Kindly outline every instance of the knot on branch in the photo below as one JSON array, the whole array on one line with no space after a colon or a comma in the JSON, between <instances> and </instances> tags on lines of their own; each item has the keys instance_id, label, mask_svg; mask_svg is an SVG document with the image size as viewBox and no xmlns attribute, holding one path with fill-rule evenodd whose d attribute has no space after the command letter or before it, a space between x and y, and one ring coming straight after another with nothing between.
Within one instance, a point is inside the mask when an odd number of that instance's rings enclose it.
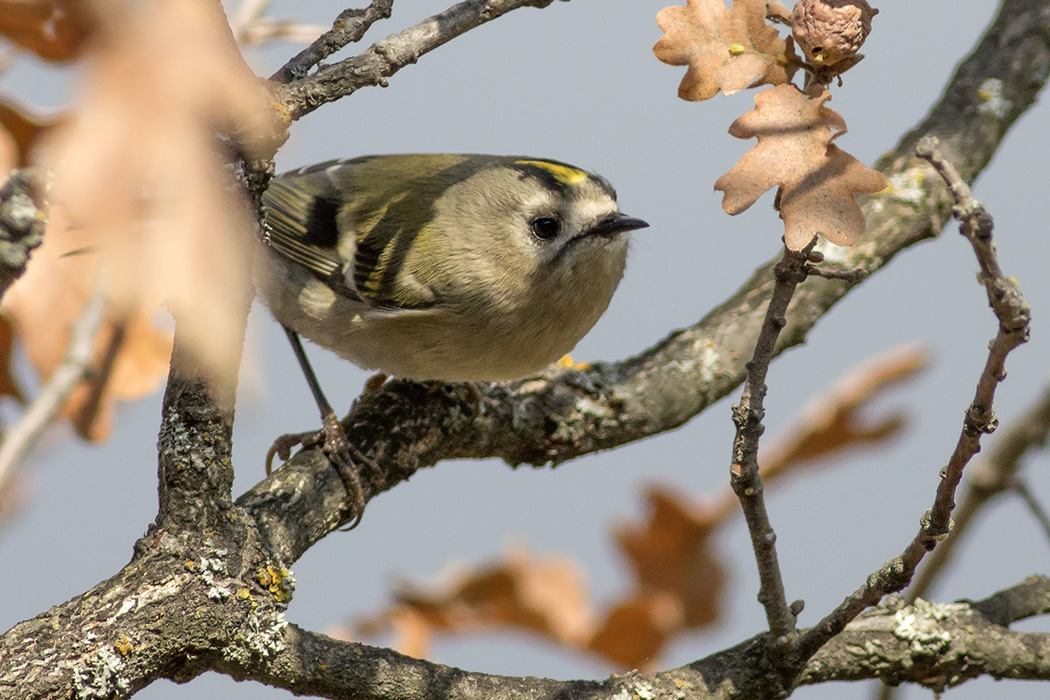
<instances>
[{"instance_id":1,"label":"knot on branch","mask_svg":"<svg viewBox=\"0 0 1050 700\"><path fill-rule=\"evenodd\" d=\"M965 413L964 424L964 432L969 437L976 437L981 434L991 434L997 429L999 422L993 410L990 409L986 411L983 407L972 404Z\"/></svg>"},{"instance_id":2,"label":"knot on branch","mask_svg":"<svg viewBox=\"0 0 1050 700\"><path fill-rule=\"evenodd\" d=\"M878 570L869 575L866 581L866 586L869 590L878 591L883 593L896 592L904 588L910 581L910 574L901 557L898 556L888 561Z\"/></svg>"},{"instance_id":3,"label":"knot on branch","mask_svg":"<svg viewBox=\"0 0 1050 700\"><path fill-rule=\"evenodd\" d=\"M1029 328L1031 316L1031 307L1024 301L1014 280L1010 279L996 285L998 304L992 304L1000 321L1000 328L1004 334L1021 334L1015 342L1019 344L1027 343L1029 336Z\"/></svg>"},{"instance_id":4,"label":"knot on branch","mask_svg":"<svg viewBox=\"0 0 1050 700\"><path fill-rule=\"evenodd\" d=\"M935 523L932 510L926 510L920 519L920 526L924 534L932 540L927 549L931 549L935 546L937 542L943 541L950 533L954 526L954 521L949 517L946 522L942 522L939 518Z\"/></svg>"},{"instance_id":5,"label":"knot on branch","mask_svg":"<svg viewBox=\"0 0 1050 700\"><path fill-rule=\"evenodd\" d=\"M0 264L7 268L7 272L15 277L21 274L32 250L41 244L48 220L47 202L44 196L45 185L39 172L31 168L14 171L0 190Z\"/></svg>"}]
</instances>

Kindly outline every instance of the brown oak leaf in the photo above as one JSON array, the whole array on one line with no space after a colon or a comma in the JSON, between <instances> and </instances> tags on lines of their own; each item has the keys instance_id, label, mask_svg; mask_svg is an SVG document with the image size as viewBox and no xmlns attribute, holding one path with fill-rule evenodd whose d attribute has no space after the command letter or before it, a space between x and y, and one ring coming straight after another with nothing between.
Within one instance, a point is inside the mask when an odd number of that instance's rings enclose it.
<instances>
[{"instance_id":1,"label":"brown oak leaf","mask_svg":"<svg viewBox=\"0 0 1050 700\"><path fill-rule=\"evenodd\" d=\"M757 138L758 142L736 165L716 181L714 189L724 193L722 205L727 214L736 215L746 210L767 190L779 185L778 206L785 224L785 243L790 250L802 250L818 233L837 245L852 246L866 229L863 214L855 199L854 194L879 192L888 185L882 174L867 167L831 142L847 130L843 117L823 104L831 98L826 90L817 97L807 95L792 85L781 85L755 95L756 109L738 118L730 127L730 134L740 139Z\"/></svg>"},{"instance_id":2,"label":"brown oak leaf","mask_svg":"<svg viewBox=\"0 0 1050 700\"><path fill-rule=\"evenodd\" d=\"M49 131L61 123L61 118L47 118L34 115L30 110L0 97L0 128L9 135L15 158L10 167L25 167L29 162L29 158L32 150ZM4 162L4 169L0 172L7 173L9 169Z\"/></svg>"},{"instance_id":3,"label":"brown oak leaf","mask_svg":"<svg viewBox=\"0 0 1050 700\"><path fill-rule=\"evenodd\" d=\"M905 345L891 349L865 361L840 378L826 391L812 398L781 434L765 444L760 452L761 474L766 483L791 472L797 467L861 446L881 444L898 435L909 424L906 415L900 411L874 418L865 413L881 395L894 386L913 379L927 366L928 354L925 348L917 345Z\"/></svg>"},{"instance_id":4,"label":"brown oak leaf","mask_svg":"<svg viewBox=\"0 0 1050 700\"><path fill-rule=\"evenodd\" d=\"M162 303L178 320L187 356L198 363L203 374L225 390L233 385L242 345L243 303L251 284L250 211L224 164L227 156L215 133L235 134L237 146L256 157L271 152L276 134L270 130L272 113L265 92L232 43L221 5L187 0L135 4L105 17L106 42L94 42L74 117L54 133L42 151L55 175L52 195L78 230L92 234L95 257L102 258L100 280L113 307L132 313Z\"/></svg>"},{"instance_id":5,"label":"brown oak leaf","mask_svg":"<svg viewBox=\"0 0 1050 700\"><path fill-rule=\"evenodd\" d=\"M6 319L0 316L0 396L9 396L22 403L25 399L14 372L14 330Z\"/></svg>"},{"instance_id":6,"label":"brown oak leaf","mask_svg":"<svg viewBox=\"0 0 1050 700\"><path fill-rule=\"evenodd\" d=\"M719 523L718 514L701 503L693 503L672 490L652 485L647 490L649 517L644 526L622 525L616 529L615 537L620 548L627 558L638 585L643 589L661 591L672 594L681 604L683 626L700 627L712 623L719 616L719 598L724 580L723 566L711 543L710 536Z\"/></svg>"},{"instance_id":7,"label":"brown oak leaf","mask_svg":"<svg viewBox=\"0 0 1050 700\"><path fill-rule=\"evenodd\" d=\"M612 607L606 619L588 645L588 650L607 659L620 668L636 669L646 673L655 667L664 648L675 636L684 630L680 601L672 594L661 591L642 591Z\"/></svg>"},{"instance_id":8,"label":"brown oak leaf","mask_svg":"<svg viewBox=\"0 0 1050 700\"><path fill-rule=\"evenodd\" d=\"M718 619L721 611L725 572L722 558L711 537L722 521L722 514L670 488L652 486L647 489L648 518L644 523L623 524L616 528L615 538L635 578L636 590L612 606L587 647L621 667L647 669L656 663L666 644L685 631L710 625Z\"/></svg>"},{"instance_id":9,"label":"brown oak leaf","mask_svg":"<svg viewBox=\"0 0 1050 700\"><path fill-rule=\"evenodd\" d=\"M46 381L63 361L70 341L71 326L81 315L97 284L101 256L96 251L100 241L93 230L68 226L59 207L52 207L49 229L22 276L8 291L0 308L15 330L18 341L23 344L27 357L42 381ZM106 439L111 431L116 400L133 400L154 392L166 376L171 350L171 333L155 326L154 311L158 305L140 307L130 314L111 307L96 339L90 377L79 384L61 410L83 439L95 441Z\"/></svg>"},{"instance_id":10,"label":"brown oak leaf","mask_svg":"<svg viewBox=\"0 0 1050 700\"><path fill-rule=\"evenodd\" d=\"M720 88L726 96L744 88L767 84L775 85L786 83L795 71L791 59L794 55L791 40L782 38L765 20L766 0L735 0L729 10L722 0L687 0L687 5L665 7L657 14L656 21L665 34L652 49L659 60L672 65L688 65L688 70L679 87L678 94L683 100L700 101L714 97Z\"/></svg>"},{"instance_id":11,"label":"brown oak leaf","mask_svg":"<svg viewBox=\"0 0 1050 700\"><path fill-rule=\"evenodd\" d=\"M398 636L394 646L415 655L425 655L427 643L435 631L462 632L484 627L499 627L528 630L571 648L581 648L594 630L589 594L583 575L574 561L564 555L538 556L523 547L516 547L505 554L502 560L488 566L469 569L459 568L446 572L441 583L428 586L404 583L393 606L373 617L358 621L354 626L353 637L372 636L392 628Z\"/></svg>"},{"instance_id":12,"label":"brown oak leaf","mask_svg":"<svg viewBox=\"0 0 1050 700\"><path fill-rule=\"evenodd\" d=\"M60 62L76 58L94 29L91 4L77 0L0 0L0 34L21 48L30 51L44 60Z\"/></svg>"}]
</instances>

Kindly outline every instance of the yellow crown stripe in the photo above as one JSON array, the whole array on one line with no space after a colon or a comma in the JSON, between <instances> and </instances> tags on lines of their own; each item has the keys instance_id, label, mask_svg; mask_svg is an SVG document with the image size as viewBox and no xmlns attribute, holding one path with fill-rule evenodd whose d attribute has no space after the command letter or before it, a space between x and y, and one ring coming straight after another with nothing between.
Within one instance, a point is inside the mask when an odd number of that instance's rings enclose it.
<instances>
[{"instance_id":1,"label":"yellow crown stripe","mask_svg":"<svg viewBox=\"0 0 1050 700\"><path fill-rule=\"evenodd\" d=\"M539 160L517 160L514 164L523 165L530 165L545 170L553 175L556 180L566 185L576 185L589 178L589 174L581 170L560 164Z\"/></svg>"}]
</instances>

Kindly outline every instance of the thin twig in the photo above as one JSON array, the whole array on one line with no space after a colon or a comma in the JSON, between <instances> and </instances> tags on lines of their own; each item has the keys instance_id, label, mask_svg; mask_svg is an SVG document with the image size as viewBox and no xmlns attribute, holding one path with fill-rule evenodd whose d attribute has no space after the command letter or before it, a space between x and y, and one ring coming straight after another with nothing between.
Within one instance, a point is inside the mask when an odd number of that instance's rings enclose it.
<instances>
[{"instance_id":1,"label":"thin twig","mask_svg":"<svg viewBox=\"0 0 1050 700\"><path fill-rule=\"evenodd\" d=\"M834 279L843 280L852 283L858 283L868 276L868 271L861 268L849 270L840 270L825 268L815 265L806 265L807 274L820 277L827 279Z\"/></svg>"},{"instance_id":2,"label":"thin twig","mask_svg":"<svg viewBox=\"0 0 1050 700\"><path fill-rule=\"evenodd\" d=\"M1015 478L1013 482L1011 490L1017 494L1025 504L1042 529L1049 542L1050 540L1050 516L1045 508L1034 495L1029 488L1026 480L1019 478Z\"/></svg>"},{"instance_id":3,"label":"thin twig","mask_svg":"<svg viewBox=\"0 0 1050 700\"><path fill-rule=\"evenodd\" d=\"M260 18L244 28L236 35L238 43L242 46L257 46L269 42L281 41L289 43L305 44L314 40L326 30L323 26L317 25L304 24L291 19Z\"/></svg>"},{"instance_id":4,"label":"thin twig","mask_svg":"<svg viewBox=\"0 0 1050 700\"><path fill-rule=\"evenodd\" d=\"M366 9L349 8L339 14L330 30L326 31L314 40L312 44L291 59L269 78L275 82L285 84L304 78L312 68L329 56L351 43L358 42L376 21L389 18L392 10L393 0L374 0Z\"/></svg>"},{"instance_id":5,"label":"thin twig","mask_svg":"<svg viewBox=\"0 0 1050 700\"><path fill-rule=\"evenodd\" d=\"M228 18L228 22L233 33L239 43L241 43L243 35L251 25L264 15L270 0L242 0L240 5Z\"/></svg>"},{"instance_id":6,"label":"thin twig","mask_svg":"<svg viewBox=\"0 0 1050 700\"><path fill-rule=\"evenodd\" d=\"M69 343L63 360L23 415L7 432L0 447L0 499L8 487L17 466L25 455L36 443L45 428L57 414L78 383L87 375L94 352L95 340L101 326L106 306L105 296L100 290L93 295L81 315L72 325Z\"/></svg>"},{"instance_id":7,"label":"thin twig","mask_svg":"<svg viewBox=\"0 0 1050 700\"><path fill-rule=\"evenodd\" d=\"M741 504L750 533L761 583L758 599L764 606L770 631L776 641L789 642L795 630L796 614L787 603L775 545L775 536L764 502L764 488L759 472L758 452L764 414L765 380L770 363L775 354L778 336L786 323L786 312L796 287L806 279L808 249L800 253L785 249L783 256L774 269L775 284L751 360L747 365L747 374L740 402L732 410L736 433L733 446L733 462L731 466L731 485Z\"/></svg>"},{"instance_id":8,"label":"thin twig","mask_svg":"<svg viewBox=\"0 0 1050 700\"><path fill-rule=\"evenodd\" d=\"M415 62L423 55L476 27L521 7L548 7L554 0L465 0L415 25L379 41L357 56L320 68L310 76L277 88L276 93L292 120L297 120L322 105L349 95L364 86L387 86L388 78L405 66Z\"/></svg>"},{"instance_id":9,"label":"thin twig","mask_svg":"<svg viewBox=\"0 0 1050 700\"><path fill-rule=\"evenodd\" d=\"M978 451L982 434L992 432L998 424L991 407L996 387L1005 376L1004 361L1009 352L1027 340L1030 309L1021 296L1017 284L1003 274L999 267L992 239L992 218L973 197L968 187L951 164L937 150L935 137L923 137L916 148L917 154L930 162L945 181L954 199L953 216L960 221L960 231L971 243L981 268L980 281L985 285L990 303L999 321L998 333L990 345L987 361L978 381L975 397L965 414L963 429L947 466L943 468L932 508L921 517L919 531L900 556L884 564L882 568L870 575L865 583L815 626L801 635L797 647L800 662L804 662L866 608L878 602L884 595L901 590L908 585L919 563L950 531L955 492L963 476L963 468Z\"/></svg>"},{"instance_id":10,"label":"thin twig","mask_svg":"<svg viewBox=\"0 0 1050 700\"><path fill-rule=\"evenodd\" d=\"M963 539L976 515L990 500L1010 488L1026 454L1034 447L1045 445L1050 433L1050 383L1047 383L1034 402L1023 412L1022 416L1011 422L1009 430L999 438L993 450L983 459L974 463L968 470L967 490L953 516L955 524L949 537L928 556L907 592L906 601L911 602L926 595L947 562L951 560L956 548Z\"/></svg>"}]
</instances>

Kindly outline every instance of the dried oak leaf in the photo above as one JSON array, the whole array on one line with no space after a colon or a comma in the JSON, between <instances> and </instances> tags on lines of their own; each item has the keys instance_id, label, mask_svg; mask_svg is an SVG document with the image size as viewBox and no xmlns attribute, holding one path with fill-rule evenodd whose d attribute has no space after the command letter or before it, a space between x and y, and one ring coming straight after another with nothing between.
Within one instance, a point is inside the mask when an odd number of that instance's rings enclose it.
<instances>
[{"instance_id":1,"label":"dried oak leaf","mask_svg":"<svg viewBox=\"0 0 1050 700\"><path fill-rule=\"evenodd\" d=\"M508 552L501 561L483 568L447 572L443 577L444 581L435 585L404 584L397 595L397 602L388 610L354 625L354 636L372 636L391 627L399 634L394 646L417 655L426 655L426 643L434 631L464 632L483 627L506 627L528 630L571 648L582 648L593 632L593 621L586 584L576 563L567 557L557 556L540 557L519 546Z\"/></svg>"},{"instance_id":2,"label":"dried oak leaf","mask_svg":"<svg viewBox=\"0 0 1050 700\"><path fill-rule=\"evenodd\" d=\"M25 272L4 296L1 309L14 328L30 362L43 382L62 364L69 343L71 325L82 314L97 283L101 255L97 252L69 253L98 247L98 238L92 230L66 226L60 206L52 207L49 229L40 247L35 250ZM137 399L155 390L166 377L171 350L171 333L155 326L151 307L140 307L138 311L130 314L111 307L96 338L90 377L81 382L63 407L62 413L84 439L96 441L105 439L111 433L115 401Z\"/></svg>"},{"instance_id":3,"label":"dried oak leaf","mask_svg":"<svg viewBox=\"0 0 1050 700\"><path fill-rule=\"evenodd\" d=\"M77 227L97 237L96 254L104 259L101 281L110 302L132 313L162 303L178 319L188 356L198 362L202 373L224 388L233 386L242 344L243 304L251 288L252 228L249 207L225 163L230 149L215 134L236 135L237 146L253 157L269 151L275 137L267 94L234 45L220 5L189 0L131 3L123 12L106 14L89 68L84 74L76 116L55 133L47 151L55 176L54 197Z\"/></svg>"},{"instance_id":4,"label":"dried oak leaf","mask_svg":"<svg viewBox=\"0 0 1050 700\"><path fill-rule=\"evenodd\" d=\"M711 536L721 521L721 515L703 505L690 502L676 492L666 488L650 487L646 495L649 513L648 520L642 525L623 525L617 528L615 537L630 566L636 580L636 592L615 604L609 611L588 646L591 651L602 655L621 667L648 668L653 664L666 643L685 630L707 626L718 619L721 606L721 592L725 581L724 567L711 542Z\"/></svg>"},{"instance_id":5,"label":"dried oak leaf","mask_svg":"<svg viewBox=\"0 0 1050 700\"><path fill-rule=\"evenodd\" d=\"M57 118L50 119L34 115L28 110L0 97L0 128L6 131L11 140L16 158L14 164L10 167L23 167L28 164L31 151L50 130L61 123L61 119ZM10 168L5 168L0 172L7 173Z\"/></svg>"},{"instance_id":6,"label":"dried oak leaf","mask_svg":"<svg viewBox=\"0 0 1050 700\"><path fill-rule=\"evenodd\" d=\"M589 651L599 655L621 668L637 669L643 673L652 670L657 664L661 653L668 642L684 628L680 603L674 595L660 591L641 591L614 606L588 646Z\"/></svg>"},{"instance_id":7,"label":"dried oak leaf","mask_svg":"<svg viewBox=\"0 0 1050 700\"><path fill-rule=\"evenodd\" d=\"M665 7L656 16L657 25L666 33L652 49L659 60L672 65L688 65L688 70L679 87L678 94L683 100L700 101L714 97L720 88L726 96L747 87L786 83L794 72L791 40L782 38L765 20L766 0L735 0L731 10L720 0L687 0L687 5Z\"/></svg>"},{"instance_id":8,"label":"dried oak leaf","mask_svg":"<svg viewBox=\"0 0 1050 700\"><path fill-rule=\"evenodd\" d=\"M874 420L864 415L864 410L887 389L915 377L927 365L927 351L919 345L905 345L890 350L866 361L839 379L826 391L808 402L790 426L760 451L761 474L767 483L800 465L852 447L882 442L898 434L906 425L905 416L898 412Z\"/></svg>"},{"instance_id":9,"label":"dried oak leaf","mask_svg":"<svg viewBox=\"0 0 1050 700\"><path fill-rule=\"evenodd\" d=\"M0 0L0 34L21 48L32 52L40 58L51 61L67 61L77 57L85 41L92 33L94 25L90 4L79 0Z\"/></svg>"},{"instance_id":10,"label":"dried oak leaf","mask_svg":"<svg viewBox=\"0 0 1050 700\"><path fill-rule=\"evenodd\" d=\"M716 620L719 612L718 598L724 581L723 567L711 545L710 536L719 523L714 512L699 504L691 503L672 490L659 487L650 487L646 494L650 516L644 526L624 525L617 528L615 537L628 562L640 588L671 593L679 600L682 608L682 622L687 627L701 627Z\"/></svg>"},{"instance_id":11,"label":"dried oak leaf","mask_svg":"<svg viewBox=\"0 0 1050 700\"><path fill-rule=\"evenodd\" d=\"M785 243L790 250L801 250L819 233L834 244L852 246L865 230L865 220L854 194L879 192L888 185L882 174L867 167L831 142L847 129L840 114L823 105L831 96L826 90L818 97L808 96L792 85L780 85L755 95L756 109L740 117L730 126L729 134L741 139L758 138L758 143L736 165L716 181L714 189L724 193L722 205L727 214L736 215L746 210L767 190L779 185L779 209L785 224Z\"/></svg>"}]
</instances>

